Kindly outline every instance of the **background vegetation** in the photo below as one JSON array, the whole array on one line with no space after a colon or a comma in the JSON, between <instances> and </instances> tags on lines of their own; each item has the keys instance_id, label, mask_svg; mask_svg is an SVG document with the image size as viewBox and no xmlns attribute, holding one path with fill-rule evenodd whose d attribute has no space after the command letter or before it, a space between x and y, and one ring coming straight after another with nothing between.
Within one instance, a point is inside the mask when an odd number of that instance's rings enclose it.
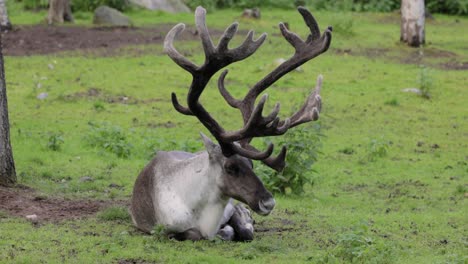
<instances>
[{"instance_id":1,"label":"background vegetation","mask_svg":"<svg viewBox=\"0 0 468 264\"><path fill-rule=\"evenodd\" d=\"M269 217L255 216L257 233L253 243L226 243L218 240L193 243L169 241L157 235L144 235L134 229L124 208L111 208L90 219L33 225L23 219L11 217L0 211L0 263L84 263L124 261L142 263L466 263L468 238L466 217L468 182L468 130L466 101L468 97L466 68L468 35L463 33L468 27L467 17L439 15L427 22L427 46L417 50L399 44L399 15L395 13L365 13L329 10L326 6L320 10L312 9L322 28L334 25L334 38L329 51L281 80L270 89L270 106L281 100L284 116L300 106L319 73L324 75L323 99L324 105L319 128L311 125L288 135L287 144L298 144L295 158L308 169L311 163L316 173L302 173L308 183L295 195L290 186L285 188L286 195L276 195L277 207ZM140 47L127 47L113 57L77 52L6 58L6 71L10 112L12 142L20 183L35 188L45 197L128 200L136 176L156 150L179 150L196 151L203 148L197 132L206 130L192 118L180 115L171 108L170 91L184 95L191 77L161 52L161 44ZM288 21L293 30L304 35L307 29L297 12L289 9L270 9L262 12L262 20L241 19L239 10L221 10L209 13L207 22L211 29L223 30L230 21L240 20L241 31L253 28L258 32L268 32L269 39L252 58L229 67L227 87L236 96L244 95L246 88L273 69L275 60L281 57L287 58L293 51L280 36L277 26L278 21ZM170 14L130 9L128 13L137 26L154 26L158 24L184 22L193 27L193 14ZM213 82L201 99L222 123L233 129L241 125L239 115L223 103L212 103L222 100ZM11 21L15 25L39 23L45 16L45 11L26 12L18 2L9 2ZM203 61L202 49L197 41L175 43L191 60ZM403 92L404 88L417 88L427 91L429 97ZM85 12L77 20L77 24L90 26L90 13ZM311 154L304 147L317 143L323 146ZM263 172L266 181L281 180ZM49 95L44 101L36 98L44 91ZM93 181L81 182L83 176L92 177ZM99 91L99 96L88 96L91 91ZM127 103L114 99L127 97Z\"/></svg>"},{"instance_id":2,"label":"background vegetation","mask_svg":"<svg viewBox=\"0 0 468 264\"><path fill-rule=\"evenodd\" d=\"M279 8L286 9L301 5L310 7L317 10L354 11L361 12L365 11L378 12L388 12L396 10L400 8L401 0L184 0L189 7L194 8L199 5L201 5L210 10L232 8L251 8L255 7L270 8ZM440 13L462 15L468 15L468 0L425 0L426 6L431 13ZM101 5L107 5L122 11L130 8L129 0L72 0L72 11L92 11ZM13 1L23 2L26 9L36 10L42 8L47 8L48 0L15 0Z\"/></svg>"}]
</instances>

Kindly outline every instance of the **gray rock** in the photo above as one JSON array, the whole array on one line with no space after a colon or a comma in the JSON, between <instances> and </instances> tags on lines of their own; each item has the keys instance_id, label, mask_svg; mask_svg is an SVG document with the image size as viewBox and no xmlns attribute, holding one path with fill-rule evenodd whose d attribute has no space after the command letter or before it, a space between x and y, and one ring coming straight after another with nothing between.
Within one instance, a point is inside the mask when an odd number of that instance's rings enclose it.
<instances>
[{"instance_id":1,"label":"gray rock","mask_svg":"<svg viewBox=\"0 0 468 264\"><path fill-rule=\"evenodd\" d=\"M401 90L404 92L410 93L414 93L420 95L422 94L422 91L420 89L416 88L408 88Z\"/></svg>"},{"instance_id":2,"label":"gray rock","mask_svg":"<svg viewBox=\"0 0 468 264\"><path fill-rule=\"evenodd\" d=\"M133 24L132 23L129 18L117 10L109 7L107 6L99 6L94 12L94 18L93 23L99 25L121 26L130 26Z\"/></svg>"},{"instance_id":3,"label":"gray rock","mask_svg":"<svg viewBox=\"0 0 468 264\"><path fill-rule=\"evenodd\" d=\"M93 178L88 176L83 176L85 177L82 177L78 180L81 182L91 182L95 180Z\"/></svg>"},{"instance_id":4,"label":"gray rock","mask_svg":"<svg viewBox=\"0 0 468 264\"><path fill-rule=\"evenodd\" d=\"M244 9L243 14L242 12L242 17L249 18L258 19L262 18L261 17L260 9L258 8L254 8L252 9Z\"/></svg>"},{"instance_id":5,"label":"gray rock","mask_svg":"<svg viewBox=\"0 0 468 264\"><path fill-rule=\"evenodd\" d=\"M38 222L38 218L36 214L31 214L33 215L26 215L26 219L32 223L35 224L39 223Z\"/></svg>"},{"instance_id":6,"label":"gray rock","mask_svg":"<svg viewBox=\"0 0 468 264\"><path fill-rule=\"evenodd\" d=\"M130 0L130 2L138 6L152 10L159 10L167 12L176 13L186 13L191 12L189 8L186 6L182 0Z\"/></svg>"},{"instance_id":7,"label":"gray rock","mask_svg":"<svg viewBox=\"0 0 468 264\"><path fill-rule=\"evenodd\" d=\"M48 93L39 93L41 94L37 95L37 99L42 100L46 99L48 97Z\"/></svg>"}]
</instances>

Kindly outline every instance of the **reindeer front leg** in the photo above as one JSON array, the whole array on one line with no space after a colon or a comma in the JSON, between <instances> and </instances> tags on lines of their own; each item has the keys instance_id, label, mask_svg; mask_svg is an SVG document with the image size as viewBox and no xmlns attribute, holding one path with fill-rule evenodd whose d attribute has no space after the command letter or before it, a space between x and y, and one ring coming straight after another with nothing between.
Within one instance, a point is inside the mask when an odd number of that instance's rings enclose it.
<instances>
[{"instance_id":1,"label":"reindeer front leg","mask_svg":"<svg viewBox=\"0 0 468 264\"><path fill-rule=\"evenodd\" d=\"M233 211L232 215L226 224L219 230L218 234L223 240L232 241L252 241L254 234L254 229L253 225L254 221L249 210L242 204L238 204L233 207Z\"/></svg>"}]
</instances>

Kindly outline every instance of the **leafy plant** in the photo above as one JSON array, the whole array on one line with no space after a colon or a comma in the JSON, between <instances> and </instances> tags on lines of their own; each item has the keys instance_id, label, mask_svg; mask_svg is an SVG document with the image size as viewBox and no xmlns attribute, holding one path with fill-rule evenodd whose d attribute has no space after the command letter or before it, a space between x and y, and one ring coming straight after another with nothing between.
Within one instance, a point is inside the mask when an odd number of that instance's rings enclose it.
<instances>
[{"instance_id":1,"label":"leafy plant","mask_svg":"<svg viewBox=\"0 0 468 264\"><path fill-rule=\"evenodd\" d=\"M22 0L24 9L29 10L33 10L44 9L48 7L48 0Z\"/></svg>"},{"instance_id":2,"label":"leafy plant","mask_svg":"<svg viewBox=\"0 0 468 264\"><path fill-rule=\"evenodd\" d=\"M73 0L72 3L72 7L73 11L93 11L98 7L102 5L105 5L116 9L120 11L124 11L128 9L130 7L130 3L129 0Z\"/></svg>"},{"instance_id":3,"label":"leafy plant","mask_svg":"<svg viewBox=\"0 0 468 264\"><path fill-rule=\"evenodd\" d=\"M347 155L351 155L355 153L355 152L354 148L350 147L346 147L344 148L339 150L339 152Z\"/></svg>"},{"instance_id":4,"label":"leafy plant","mask_svg":"<svg viewBox=\"0 0 468 264\"><path fill-rule=\"evenodd\" d=\"M364 158L361 162L362 163L366 162L364 161L374 162L380 158L384 157L386 156L388 152L389 144L388 142L382 139L381 140L373 139L372 139L369 144L367 149L367 153Z\"/></svg>"},{"instance_id":5,"label":"leafy plant","mask_svg":"<svg viewBox=\"0 0 468 264\"><path fill-rule=\"evenodd\" d=\"M263 7L286 8L292 8L294 5L292 1L288 0L186 0L185 2L189 7L193 9L200 5L209 10L231 8L246 8ZM301 4L306 1L296 1L296 5Z\"/></svg>"},{"instance_id":6,"label":"leafy plant","mask_svg":"<svg viewBox=\"0 0 468 264\"><path fill-rule=\"evenodd\" d=\"M312 125L305 125L293 129L284 135L278 138L274 141L275 145L280 145L288 147L288 153L286 159L286 165L283 171L279 172L275 172L263 165L258 167L264 183L269 190L275 192L285 194L289 192L298 195L303 193L305 184L313 184L313 179L312 175L314 171L311 167L316 162L322 146L321 139L320 126L319 122Z\"/></svg>"},{"instance_id":7,"label":"leafy plant","mask_svg":"<svg viewBox=\"0 0 468 264\"><path fill-rule=\"evenodd\" d=\"M431 92L433 88L433 83L434 83L431 72L429 71L427 67L421 65L420 70L419 76L418 78L419 88L421 92L420 94L423 98L428 99L432 98L431 97Z\"/></svg>"},{"instance_id":8,"label":"leafy plant","mask_svg":"<svg viewBox=\"0 0 468 264\"><path fill-rule=\"evenodd\" d=\"M117 126L111 126L105 123L103 124L98 124L91 122L87 123L89 124L91 131L86 137L86 139L91 146L101 148L116 155L121 158L127 158L130 156L133 145L127 142L127 138L121 128Z\"/></svg>"},{"instance_id":9,"label":"leafy plant","mask_svg":"<svg viewBox=\"0 0 468 264\"><path fill-rule=\"evenodd\" d=\"M61 134L59 133L54 133L49 136L49 137L47 145L47 148L53 151L59 151L61 148L61 146L64 142L64 140Z\"/></svg>"},{"instance_id":10,"label":"leafy plant","mask_svg":"<svg viewBox=\"0 0 468 264\"><path fill-rule=\"evenodd\" d=\"M96 111L99 112L104 111L105 109L104 103L101 101L97 101L95 102L94 102L93 106Z\"/></svg>"},{"instance_id":11,"label":"leafy plant","mask_svg":"<svg viewBox=\"0 0 468 264\"><path fill-rule=\"evenodd\" d=\"M393 247L387 245L373 237L372 233L369 230L369 223L363 222L352 228L352 230L339 236L336 247L324 257L319 260L319 263L344 263L342 262L351 263L394 263L395 257Z\"/></svg>"},{"instance_id":12,"label":"leafy plant","mask_svg":"<svg viewBox=\"0 0 468 264\"><path fill-rule=\"evenodd\" d=\"M401 4L401 0L292 0L251 0L253 1L245 0L185 0L185 2L189 7L193 9L199 5L201 5L209 10L232 8L244 8L261 7L259 8L270 7L288 9L299 5L312 7L314 9L321 9L337 11L380 12L390 12L399 9ZM468 0L426 0L426 6L430 12L463 15L468 14Z\"/></svg>"},{"instance_id":13,"label":"leafy plant","mask_svg":"<svg viewBox=\"0 0 468 264\"><path fill-rule=\"evenodd\" d=\"M399 106L399 102L398 99L394 98L393 98L391 99L390 99L384 102L386 103L383 104L387 105L394 106Z\"/></svg>"},{"instance_id":14,"label":"leafy plant","mask_svg":"<svg viewBox=\"0 0 468 264\"><path fill-rule=\"evenodd\" d=\"M332 20L331 24L333 25L333 31L339 34L341 34L345 36L351 36L355 34L354 29L353 31L354 20L351 14L347 13L337 12L332 16Z\"/></svg>"}]
</instances>

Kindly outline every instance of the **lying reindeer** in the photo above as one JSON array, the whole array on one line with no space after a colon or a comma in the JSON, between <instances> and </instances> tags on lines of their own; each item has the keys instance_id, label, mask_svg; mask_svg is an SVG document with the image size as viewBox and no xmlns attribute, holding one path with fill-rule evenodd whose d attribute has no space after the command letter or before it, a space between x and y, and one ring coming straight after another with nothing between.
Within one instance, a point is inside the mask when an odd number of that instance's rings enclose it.
<instances>
[{"instance_id":1,"label":"lying reindeer","mask_svg":"<svg viewBox=\"0 0 468 264\"><path fill-rule=\"evenodd\" d=\"M281 106L278 102L272 112L266 116L261 115L268 95L263 95L256 106L255 102L258 96L281 77L327 50L331 41L331 26L321 35L317 22L309 11L299 6L298 10L311 32L305 41L287 29L283 23L278 24L282 35L295 49L294 55L279 66L252 87L242 100L234 99L225 88L224 81L228 71L222 72L218 80L219 91L230 106L240 110L245 126L237 131L226 131L205 109L198 99L213 75L221 69L232 63L245 59L254 53L262 44L266 37L265 32L255 41L251 30L244 42L237 48L229 49L228 44L237 31L238 24L234 23L227 28L219 41L218 46L214 46L205 23L206 10L199 6L195 12L196 25L205 53L205 63L199 67L178 52L173 45L174 38L185 29L185 25L181 23L175 26L167 35L164 42L164 50L173 61L193 76L187 99L188 107L182 106L173 92L172 103L176 110L185 115L195 116L215 138L218 144L214 143L207 136L202 135L206 151L194 154L176 151L158 152L155 158L143 169L135 183L131 204L131 213L134 224L143 231L151 232L156 225L162 225L169 236L179 240L191 240L210 239L220 233L224 239L249 240L253 239L253 230L251 218L247 209L240 205L233 206L231 197L246 204L259 215L268 215L275 206L275 201L271 193L267 191L259 177L254 173L252 160L259 160L279 172L285 167L286 147L283 147L278 156L272 157L273 146L271 143L263 153L249 144L254 137L278 136L295 126L318 119L321 106L320 91L323 77L318 76L316 88L310 95L300 110L285 120L280 120L278 115Z\"/></svg>"}]
</instances>

